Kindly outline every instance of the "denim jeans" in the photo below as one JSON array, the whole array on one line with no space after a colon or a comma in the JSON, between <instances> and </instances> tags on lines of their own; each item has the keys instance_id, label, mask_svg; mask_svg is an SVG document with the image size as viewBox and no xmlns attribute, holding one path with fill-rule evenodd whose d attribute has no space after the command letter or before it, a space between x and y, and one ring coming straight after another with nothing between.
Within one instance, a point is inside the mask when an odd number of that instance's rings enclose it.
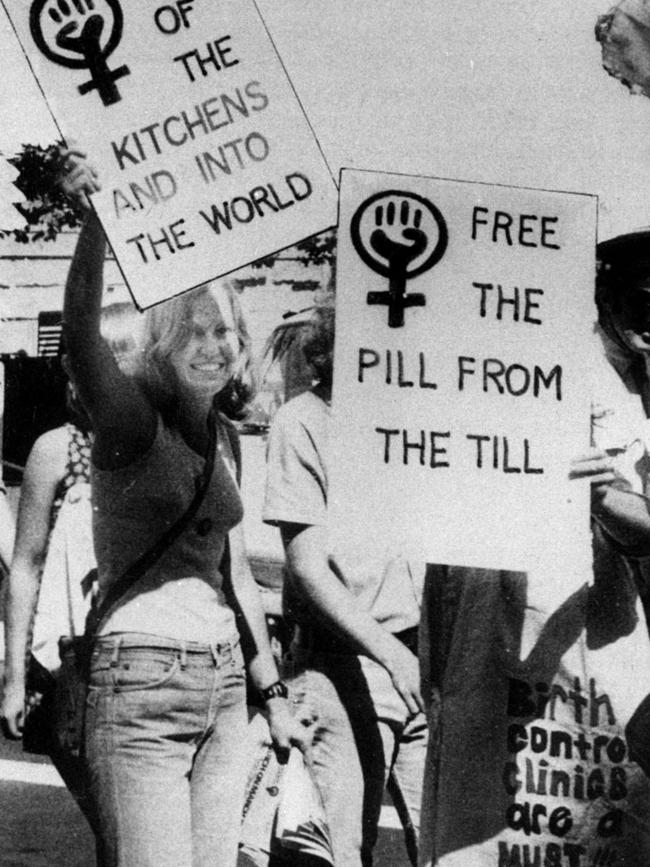
<instances>
[{"instance_id":1,"label":"denim jeans","mask_svg":"<svg viewBox=\"0 0 650 867\"><path fill-rule=\"evenodd\" d=\"M98 810L105 863L111 867L232 867L236 864L246 770L244 733L247 725L244 664L238 639L214 647L125 632L100 638L93 652L86 718L86 753L92 794Z\"/></svg>"},{"instance_id":2,"label":"denim jeans","mask_svg":"<svg viewBox=\"0 0 650 867\"><path fill-rule=\"evenodd\" d=\"M429 730L423 713L411 717L384 669L369 659L345 654L312 653L307 657L297 656L293 664L286 667L291 695L297 716L305 726L313 726L313 741L308 759L324 802L337 867L368 867L373 864L372 851L376 842L383 792L387 784L405 831L405 841L411 863L416 864L424 765Z\"/></svg>"}]
</instances>

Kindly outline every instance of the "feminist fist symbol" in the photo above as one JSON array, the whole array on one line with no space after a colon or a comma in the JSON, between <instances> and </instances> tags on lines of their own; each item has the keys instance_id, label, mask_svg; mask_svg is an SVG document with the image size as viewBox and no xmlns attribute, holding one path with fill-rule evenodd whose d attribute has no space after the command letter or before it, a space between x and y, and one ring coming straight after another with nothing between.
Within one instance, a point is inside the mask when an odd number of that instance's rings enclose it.
<instances>
[{"instance_id":1,"label":"feminist fist symbol","mask_svg":"<svg viewBox=\"0 0 650 867\"><path fill-rule=\"evenodd\" d=\"M114 81L130 73L126 64L112 71L108 67L106 61L121 39L123 22L122 11L118 0L35 0L30 11L30 28L37 46L46 57L56 63L69 68L87 68L91 75L90 81L84 83L77 88L82 95L96 88L105 106L113 104L121 99ZM96 10L97 5L107 7L103 10Z\"/></svg>"},{"instance_id":2,"label":"feminist fist symbol","mask_svg":"<svg viewBox=\"0 0 650 867\"><path fill-rule=\"evenodd\" d=\"M446 224L439 210L425 198L412 193L396 191L386 191L372 196L358 208L352 220L350 229L353 243L358 254L373 271L387 277L389 281L388 291L372 291L367 294L367 304L372 305L388 305L388 327L400 327L404 325L404 310L409 307L426 305L425 297L420 293L406 294L406 281L426 271L439 261L446 249L448 237Z\"/></svg>"}]
</instances>

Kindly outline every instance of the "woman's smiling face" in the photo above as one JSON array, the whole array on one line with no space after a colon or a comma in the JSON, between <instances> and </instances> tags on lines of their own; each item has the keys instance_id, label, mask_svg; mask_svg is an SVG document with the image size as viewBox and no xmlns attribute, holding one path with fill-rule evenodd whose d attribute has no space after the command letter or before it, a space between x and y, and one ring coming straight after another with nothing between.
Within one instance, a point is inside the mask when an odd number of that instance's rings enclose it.
<instances>
[{"instance_id":1,"label":"woman's smiling face","mask_svg":"<svg viewBox=\"0 0 650 867\"><path fill-rule=\"evenodd\" d=\"M222 293L210 291L202 294L192 306L188 323L189 335L185 345L171 354L170 363L176 374L180 386L194 394L214 396L223 390L230 380L240 353L239 340L235 330L232 312L226 293Z\"/></svg>"}]
</instances>

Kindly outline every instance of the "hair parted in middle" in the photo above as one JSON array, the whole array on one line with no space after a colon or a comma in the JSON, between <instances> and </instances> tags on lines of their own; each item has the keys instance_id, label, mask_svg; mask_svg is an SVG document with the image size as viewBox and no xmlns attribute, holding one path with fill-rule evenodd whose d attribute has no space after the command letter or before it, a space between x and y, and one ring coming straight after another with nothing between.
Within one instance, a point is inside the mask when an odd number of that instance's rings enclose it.
<instances>
[{"instance_id":1,"label":"hair parted in middle","mask_svg":"<svg viewBox=\"0 0 650 867\"><path fill-rule=\"evenodd\" d=\"M223 318L232 320L239 345L239 356L232 378L225 388L215 396L215 406L224 414L233 420L245 417L248 406L255 393L255 383L251 360L251 341L242 310L232 285L227 281L212 281L148 309L145 314L141 337L141 348L137 358L134 375L149 398L167 421L173 422L177 411L179 398L176 374L170 361L171 355L185 347L190 339L193 312L196 304L206 296L210 297L218 308L222 307L224 299L229 303L231 316L223 312Z\"/></svg>"}]
</instances>

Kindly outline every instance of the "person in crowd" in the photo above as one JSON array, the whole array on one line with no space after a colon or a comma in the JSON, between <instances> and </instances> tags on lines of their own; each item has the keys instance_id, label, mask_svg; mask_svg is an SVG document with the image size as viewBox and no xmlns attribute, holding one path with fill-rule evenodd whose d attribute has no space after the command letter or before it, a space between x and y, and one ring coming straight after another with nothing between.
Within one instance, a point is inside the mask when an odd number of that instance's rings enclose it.
<instances>
[{"instance_id":1,"label":"person in crowd","mask_svg":"<svg viewBox=\"0 0 650 867\"><path fill-rule=\"evenodd\" d=\"M42 703L41 711L50 721L44 741L24 744L26 750L45 750L96 833L97 823L88 794L83 762L62 747L55 730L55 681L59 665L57 644L60 636L83 632L85 619L90 603L92 585L80 586L95 565L92 547L91 510L89 500L90 470L90 423L72 385L68 383L67 394L68 423L41 435L33 445L26 464L20 496L15 551L8 583L5 641L5 677L2 708L5 733L11 738L20 738L23 732L26 708ZM132 303L110 304L101 312L102 331L122 368L130 367L135 343L136 311ZM60 527L56 538L57 552L50 552L50 544L62 507L68 510L65 528ZM32 656L26 670L30 649Z\"/></svg>"},{"instance_id":2,"label":"person in crowd","mask_svg":"<svg viewBox=\"0 0 650 867\"><path fill-rule=\"evenodd\" d=\"M544 564L526 573L437 565L428 566L423 604L422 653L423 695L430 702L437 735L427 756L421 865L482 863L497 852L504 863L519 857L532 829L521 818L527 804L541 816L566 816L567 845L557 851L559 827L547 819L535 824L535 850L591 864L603 855L632 867L646 865L650 856L650 787L637 763L639 750L625 727L645 692L650 655L646 622L648 608L647 559L650 554L650 379L650 229L620 235L597 246L597 316L592 353L584 358L584 379L592 397L591 444L569 467L570 485L590 485L593 565L565 563L551 570ZM567 734L576 746L569 754L548 744ZM603 761L595 745L605 741L621 748Z\"/></svg>"},{"instance_id":3,"label":"person in crowd","mask_svg":"<svg viewBox=\"0 0 650 867\"><path fill-rule=\"evenodd\" d=\"M591 457L595 471L600 470L593 483L592 513L597 524L596 531L610 536L609 548L614 569L629 576L626 594L617 587L616 599L611 600L610 611L617 617L626 616L631 628L634 621L633 604L635 592L639 594L644 608L646 622L650 629L650 543L648 527L650 508L650 365L650 228L616 237L598 246L597 296L600 335L610 367L616 372L619 391L615 405L598 407L593 421L595 444L600 447ZM626 732L630 753L650 777L650 699L646 698L629 721ZM621 501L619 519L612 525L611 502L615 496Z\"/></svg>"},{"instance_id":4,"label":"person in crowd","mask_svg":"<svg viewBox=\"0 0 650 867\"><path fill-rule=\"evenodd\" d=\"M242 314L229 284L215 281L150 309L145 315L142 344L133 377L121 372L98 331L106 240L94 213L86 214L67 281L64 308L64 333L73 379L91 419L94 438L91 473L100 604L127 569L164 536L193 499L196 480L205 465L210 441L214 441L214 469L202 502L194 518L131 587L99 627L94 645L86 710L85 747L91 791L96 804L106 864L122 867L208 867L232 867L236 862L246 770L245 741L242 735L247 723L245 673L240 631L247 638L248 672L265 701L272 737L283 754L302 737L299 724L293 720L272 656L257 590L246 560L241 525L242 505L236 480L237 437L230 419L240 413L251 392L247 378L249 337ZM83 203L98 187L96 174L79 151L68 154L63 189Z\"/></svg>"},{"instance_id":5,"label":"person in crowd","mask_svg":"<svg viewBox=\"0 0 650 867\"><path fill-rule=\"evenodd\" d=\"M572 478L587 478L591 481L593 518L597 527L605 533L607 541L614 544L636 576L637 588L644 600L646 594L636 556L650 556L650 514L645 493L649 484L650 458L647 451L650 441L650 379L647 371L650 358L650 229L629 233L599 244L597 250L598 268L596 290L598 314L597 336L601 347L593 366L597 375L592 377L595 400L592 407L592 450L574 462L570 474Z\"/></svg>"},{"instance_id":6,"label":"person in crowd","mask_svg":"<svg viewBox=\"0 0 650 867\"><path fill-rule=\"evenodd\" d=\"M336 864L345 867L371 864L384 788L388 779L392 797L406 830L407 849L412 863L416 862L422 778L427 739L427 725L422 711L416 643L423 575L401 556L357 557L353 543L345 550L331 551L327 533L328 471L335 454L328 439L334 335L334 310L331 298L315 308L304 343L304 354L316 378L314 387L283 404L274 418L269 436L264 520L280 528L288 568L283 603L286 615L296 628L291 655L291 692L303 723L314 727L311 760L315 779L323 797Z\"/></svg>"}]
</instances>

